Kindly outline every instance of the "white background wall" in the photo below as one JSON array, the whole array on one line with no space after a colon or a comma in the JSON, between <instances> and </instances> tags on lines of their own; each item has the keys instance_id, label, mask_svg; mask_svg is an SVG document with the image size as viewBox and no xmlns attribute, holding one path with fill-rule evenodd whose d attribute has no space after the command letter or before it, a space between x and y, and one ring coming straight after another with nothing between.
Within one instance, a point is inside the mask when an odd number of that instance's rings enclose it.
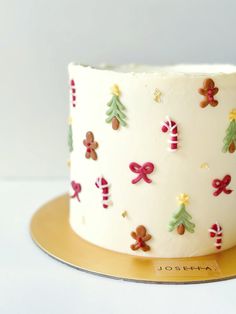
<instances>
[{"instance_id":1,"label":"white background wall","mask_svg":"<svg viewBox=\"0 0 236 314\"><path fill-rule=\"evenodd\" d=\"M66 122L68 111L67 64L71 61L96 64L101 62L116 63L151 63L162 64L184 62L217 62L236 63L236 0L230 0L116 0L0 0L0 178L31 177L43 177L58 178L67 176L67 126Z\"/></svg>"}]
</instances>

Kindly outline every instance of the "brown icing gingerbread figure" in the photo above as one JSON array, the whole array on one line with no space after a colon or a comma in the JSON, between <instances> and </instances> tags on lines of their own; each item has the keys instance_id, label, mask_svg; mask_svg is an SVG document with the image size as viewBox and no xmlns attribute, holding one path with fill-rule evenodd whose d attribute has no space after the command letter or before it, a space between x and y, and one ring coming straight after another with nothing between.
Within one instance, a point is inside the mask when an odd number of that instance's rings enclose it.
<instances>
[{"instance_id":1,"label":"brown icing gingerbread figure","mask_svg":"<svg viewBox=\"0 0 236 314\"><path fill-rule=\"evenodd\" d=\"M83 140L83 143L86 148L86 152L85 156L87 159L92 158L93 160L97 160L97 155L95 149L97 149L98 145L99 144L95 141L94 140L94 136L92 132L90 131L86 133L86 139Z\"/></svg>"},{"instance_id":2,"label":"brown icing gingerbread figure","mask_svg":"<svg viewBox=\"0 0 236 314\"><path fill-rule=\"evenodd\" d=\"M149 246L145 243L151 239L151 235L147 233L147 232L146 228L142 225L141 225L136 228L136 232L131 232L131 237L137 241L129 247L133 250L137 250L140 249L144 251L145 252L150 250L150 246Z\"/></svg>"},{"instance_id":3,"label":"brown icing gingerbread figure","mask_svg":"<svg viewBox=\"0 0 236 314\"><path fill-rule=\"evenodd\" d=\"M209 78L205 79L205 80L203 84L203 88L199 88L198 92L205 97L204 98L200 103L200 106L203 108L207 107L209 104L213 107L217 106L218 105L218 101L213 97L218 93L219 89L216 87L215 86L215 82L211 79Z\"/></svg>"}]
</instances>

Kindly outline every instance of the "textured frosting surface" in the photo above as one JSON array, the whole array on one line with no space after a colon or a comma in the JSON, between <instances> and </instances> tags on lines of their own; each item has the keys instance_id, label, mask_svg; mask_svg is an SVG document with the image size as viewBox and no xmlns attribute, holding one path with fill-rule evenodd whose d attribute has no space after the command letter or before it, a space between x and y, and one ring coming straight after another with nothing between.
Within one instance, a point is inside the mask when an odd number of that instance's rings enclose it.
<instances>
[{"instance_id":1,"label":"textured frosting surface","mask_svg":"<svg viewBox=\"0 0 236 314\"><path fill-rule=\"evenodd\" d=\"M74 64L69 64L69 79L74 81L76 92L76 105L70 105L71 126L73 131L73 149L70 156L71 172L71 180L81 184L79 199L71 198L70 207L70 223L74 231L85 239L101 247L125 253L150 257L181 257L203 255L217 252L214 239L209 236L209 230L213 224L219 223L223 230L222 251L236 245L236 153L222 153L223 142L229 122L229 114L236 106L236 67L228 65L201 66L178 66L161 68L142 66L135 66L98 69ZM186 231L182 236L175 230L169 232L169 224L179 206L175 198L185 192L189 197L189 202L186 208L195 226L193 233ZM114 84L118 86L121 94L119 98L125 108L127 126L114 130L106 121L107 104L112 98L111 89ZM212 78L219 90L215 97L219 101L216 107L208 106L202 109L199 105L203 98L198 91L206 78ZM151 248L147 253L140 250L133 251L130 247L135 241L130 235L139 225L143 225L152 237L147 243ZM161 132L161 123L166 120L167 115L178 125L178 150L171 152L168 149L169 134ZM154 164L154 171L147 176L153 181L149 183L142 180L135 184L130 183L137 175L128 168L132 161L141 165L147 162ZM228 187L234 191L230 194L222 193L216 197L212 194L215 190L211 183L218 178L222 180L226 175L231 175L231 181ZM83 143L87 132L92 132L98 145L96 149L97 159L85 158L86 148ZM106 208L103 207L101 190L96 187L95 182L102 175L109 184L109 198L113 203ZM160 91L159 103L154 99L156 90ZM71 186L70 195L74 192Z\"/></svg>"}]
</instances>

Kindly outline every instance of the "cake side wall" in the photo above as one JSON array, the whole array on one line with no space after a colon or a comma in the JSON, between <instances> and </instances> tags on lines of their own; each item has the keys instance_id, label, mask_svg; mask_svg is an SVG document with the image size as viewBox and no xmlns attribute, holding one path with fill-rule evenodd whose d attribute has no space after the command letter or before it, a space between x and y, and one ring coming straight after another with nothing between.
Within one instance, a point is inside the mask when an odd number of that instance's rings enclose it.
<instances>
[{"instance_id":1,"label":"cake side wall","mask_svg":"<svg viewBox=\"0 0 236 314\"><path fill-rule=\"evenodd\" d=\"M205 77L201 75L192 77L175 75L171 77L159 77L152 74L128 74L94 70L87 68L70 66L70 78L74 79L77 92L76 107L71 107L71 112L73 135L73 150L71 154L71 179L82 184L79 195L80 203L76 198L72 198L70 204L70 223L75 232L85 239L95 244L112 250L131 254L158 257L178 257L202 255L216 252L214 245L215 240L209 237L208 229L218 221L223 228L223 240L222 249L226 249L236 244L236 209L236 191L229 194L222 193L217 197L213 196L212 180L221 178L230 173L232 179L229 187L236 189L235 154L222 153L223 139L229 123L228 114L236 105L236 75L223 75L213 76L219 91L216 97L219 102L217 107L208 106L202 110L199 105L202 98L197 89L202 86ZM189 194L189 203L186 207L195 225L194 233L185 232L183 236L174 231L168 232L169 225L174 213L179 207L175 198L182 193ZM110 89L116 83L121 91L120 100L126 108L127 126L115 131L105 120L108 103L112 97ZM177 123L179 144L178 151L168 152L168 135L161 132L161 123L167 115ZM152 238L147 242L151 249L148 253L141 250L132 251L129 246L136 241L129 235L140 225L145 226ZM151 162L155 167L154 172L147 176L153 181L149 184L142 180L136 184L130 183L137 175L130 170L129 166L132 161L142 165L146 162ZM85 158L86 147L82 144L88 131L92 132L99 146L96 150L97 160ZM108 181L110 197L113 204L107 208L102 207L102 191L95 186L96 179L102 176ZM153 98L155 89L161 90L161 102L155 102ZM202 163L207 163L210 168L201 168ZM128 216L121 216L125 210ZM73 188L69 193L73 195Z\"/></svg>"}]
</instances>

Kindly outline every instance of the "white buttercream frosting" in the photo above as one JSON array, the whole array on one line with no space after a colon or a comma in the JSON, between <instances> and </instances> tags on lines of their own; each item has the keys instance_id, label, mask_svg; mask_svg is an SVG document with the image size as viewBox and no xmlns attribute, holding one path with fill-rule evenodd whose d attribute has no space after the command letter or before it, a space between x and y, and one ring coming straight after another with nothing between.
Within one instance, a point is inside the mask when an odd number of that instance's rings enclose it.
<instances>
[{"instance_id":1,"label":"white buttercream frosting","mask_svg":"<svg viewBox=\"0 0 236 314\"><path fill-rule=\"evenodd\" d=\"M209 229L217 221L223 227L222 251L236 245L236 154L222 153L223 141L229 123L228 114L236 105L236 67L232 65L181 65L161 67L142 66L140 65L91 67L74 64L69 64L69 77L74 80L76 89L76 107L71 107L70 114L72 118L73 138L73 151L71 155L71 179L81 184L80 202L71 198L70 207L70 223L74 231L85 239L101 247L129 254L157 257L179 257L203 255L217 252L214 241L209 235ZM183 236L175 231L169 232L168 227L174 213L179 207L175 198L182 193L188 193L189 203L186 208L195 226L194 233L185 232ZM118 85L121 92L120 99L125 107L127 127L121 127L116 131L112 129L111 125L105 122L108 103L112 97L110 89L114 84ZM198 105L204 97L197 92L203 85L204 78L212 77L219 91L215 97L220 103L215 107L208 106L203 109ZM133 251L129 247L134 241L130 234L139 225L144 225L153 238L147 242L151 248L149 252ZM147 162L154 163L155 169L149 176L153 182L148 184L142 180L135 185L130 182L137 176L128 168L131 161L142 165ZM161 125L167 115L178 125L178 150L173 152L168 151L169 134L161 132ZM231 194L222 193L217 197L213 196L212 181L217 178L221 179L228 174L232 177L230 188L234 190ZM98 160L85 159L86 148L82 143L88 131L92 131L99 146L96 150ZM113 204L106 209L102 207L102 191L94 186L97 179L102 174L109 184L109 197ZM162 93L160 103L153 100L156 88ZM124 211L128 212L126 216L121 216ZM201 167L206 163L209 167Z\"/></svg>"}]
</instances>

